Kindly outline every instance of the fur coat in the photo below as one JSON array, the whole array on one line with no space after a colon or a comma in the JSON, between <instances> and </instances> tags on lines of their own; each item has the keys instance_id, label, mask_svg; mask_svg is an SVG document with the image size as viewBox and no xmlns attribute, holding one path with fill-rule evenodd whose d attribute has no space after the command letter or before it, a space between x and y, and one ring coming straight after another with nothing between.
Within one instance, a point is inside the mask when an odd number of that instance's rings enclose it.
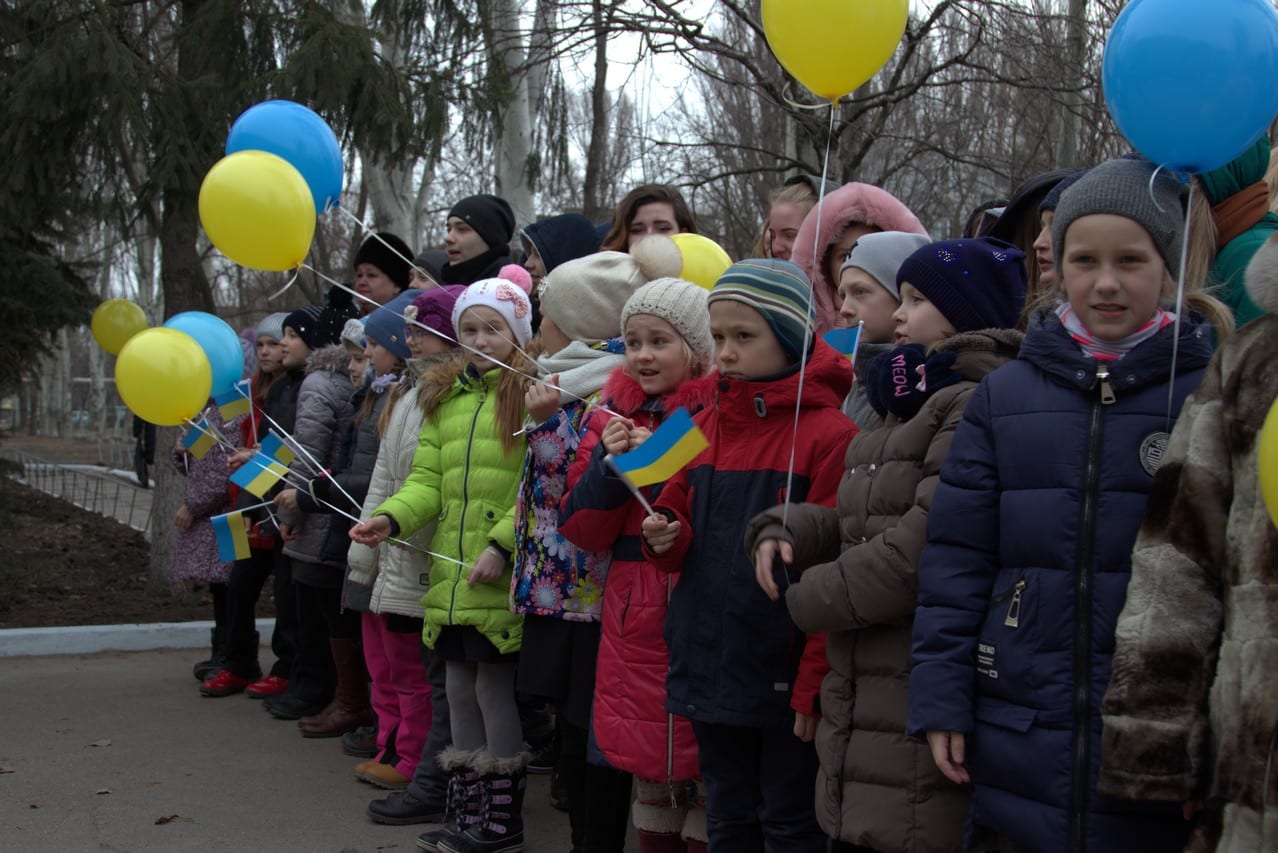
<instances>
[{"instance_id":1,"label":"fur coat","mask_svg":"<svg viewBox=\"0 0 1278 853\"><path fill-rule=\"evenodd\" d=\"M1262 499L1257 466L1261 430L1278 388L1278 245L1272 237L1247 269L1247 285L1253 300L1269 314L1249 324L1221 345L1198 389L1185 405L1151 489L1147 513L1133 554L1132 578L1118 623L1111 684L1103 704L1103 761L1099 789L1108 795L1156 801L1205 801L1207 807L1187 850L1253 851L1278 849L1278 762L1274 761L1278 721L1278 533Z\"/></svg>"}]
</instances>

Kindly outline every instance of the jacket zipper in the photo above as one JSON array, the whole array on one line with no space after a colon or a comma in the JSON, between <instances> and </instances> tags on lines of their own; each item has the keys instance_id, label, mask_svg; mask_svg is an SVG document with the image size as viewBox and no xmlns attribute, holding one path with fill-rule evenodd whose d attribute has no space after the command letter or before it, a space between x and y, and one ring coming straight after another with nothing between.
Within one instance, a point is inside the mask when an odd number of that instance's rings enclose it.
<instances>
[{"instance_id":1,"label":"jacket zipper","mask_svg":"<svg viewBox=\"0 0 1278 853\"><path fill-rule=\"evenodd\" d=\"M674 715L667 711L667 737L668 741L667 748L667 776L669 783L671 808L677 808L679 804L674 785L674 728ZM671 576L667 572L666 576L667 608L668 612L673 587Z\"/></svg>"},{"instance_id":2,"label":"jacket zipper","mask_svg":"<svg viewBox=\"0 0 1278 853\"><path fill-rule=\"evenodd\" d=\"M1076 851L1085 850L1087 800L1089 771L1090 686L1089 682L1092 624L1092 576L1094 569L1091 553L1095 539L1096 509L1104 406L1112 404L1116 399L1110 384L1107 363L1098 362L1096 372L1099 395L1092 403L1088 440L1087 468L1080 523L1081 537L1075 565L1074 706L1074 742L1072 840L1071 848Z\"/></svg>"},{"instance_id":3,"label":"jacket zipper","mask_svg":"<svg viewBox=\"0 0 1278 853\"><path fill-rule=\"evenodd\" d=\"M1026 581L1023 579L1016 581L1007 614L1004 621L1004 627L1017 628L1019 625L1019 613L1021 606L1023 592L1026 587Z\"/></svg>"},{"instance_id":4,"label":"jacket zipper","mask_svg":"<svg viewBox=\"0 0 1278 853\"><path fill-rule=\"evenodd\" d=\"M462 484L463 488L462 496L463 500L458 523L458 559L464 559L464 549L465 521L469 500L468 489L471 454L477 422L486 398L486 387L481 376L479 400L472 417L472 422L468 436ZM454 613L457 592L464 578L460 570L455 579L450 595L449 616L446 624L455 624Z\"/></svg>"}]
</instances>

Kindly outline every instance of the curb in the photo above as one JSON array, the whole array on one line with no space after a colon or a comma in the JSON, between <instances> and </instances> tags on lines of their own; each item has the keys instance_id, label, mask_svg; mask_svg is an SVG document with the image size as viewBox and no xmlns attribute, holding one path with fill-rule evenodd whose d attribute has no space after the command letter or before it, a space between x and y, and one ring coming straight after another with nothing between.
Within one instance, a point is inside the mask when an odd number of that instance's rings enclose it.
<instances>
[{"instance_id":1,"label":"curb","mask_svg":"<svg viewBox=\"0 0 1278 853\"><path fill-rule=\"evenodd\" d=\"M30 656L88 654L109 651L146 651L160 649L208 648L214 623L210 621L192 622L6 629L0 631L0 658ZM268 638L274 627L274 619L258 619L257 630Z\"/></svg>"}]
</instances>

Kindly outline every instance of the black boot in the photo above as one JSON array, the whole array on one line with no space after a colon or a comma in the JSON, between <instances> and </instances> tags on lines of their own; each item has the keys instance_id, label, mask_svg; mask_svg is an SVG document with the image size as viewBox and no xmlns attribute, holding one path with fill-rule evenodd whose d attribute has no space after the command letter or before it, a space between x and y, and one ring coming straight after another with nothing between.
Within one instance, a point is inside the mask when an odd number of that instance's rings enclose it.
<instances>
[{"instance_id":1,"label":"black boot","mask_svg":"<svg viewBox=\"0 0 1278 853\"><path fill-rule=\"evenodd\" d=\"M517 853L524 849L522 810L527 774L527 754L521 754L510 758L498 759L485 755L475 763L483 791L481 818L458 836L442 840L437 848L440 853Z\"/></svg>"},{"instance_id":2,"label":"black boot","mask_svg":"<svg viewBox=\"0 0 1278 853\"><path fill-rule=\"evenodd\" d=\"M223 647L224 633L222 627L214 626L211 630L211 655L209 659L196 663L193 667L193 673L197 681L204 682L225 667L226 659Z\"/></svg>"},{"instance_id":3,"label":"black boot","mask_svg":"<svg viewBox=\"0 0 1278 853\"><path fill-rule=\"evenodd\" d=\"M438 762L441 768L449 774L445 817L442 828L419 835L416 842L419 849L427 851L436 851L444 849L440 845L448 840L458 838L467 827L477 822L481 817L484 790L474 765L483 750L465 751L447 747L439 753Z\"/></svg>"}]
</instances>

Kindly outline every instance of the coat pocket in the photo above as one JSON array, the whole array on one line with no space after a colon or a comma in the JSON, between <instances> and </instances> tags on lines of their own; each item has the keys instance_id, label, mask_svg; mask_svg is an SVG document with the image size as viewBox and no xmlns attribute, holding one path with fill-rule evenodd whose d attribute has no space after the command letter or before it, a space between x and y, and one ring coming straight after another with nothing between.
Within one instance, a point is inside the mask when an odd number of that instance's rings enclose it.
<instances>
[{"instance_id":1,"label":"coat pocket","mask_svg":"<svg viewBox=\"0 0 1278 853\"><path fill-rule=\"evenodd\" d=\"M1030 576L1009 574L1001 577L989 604L978 640L976 652L976 664L979 690L987 695L1015 701L1026 699L1037 687L1035 660L1039 647L1040 634L1037 616L1038 589Z\"/></svg>"}]
</instances>

